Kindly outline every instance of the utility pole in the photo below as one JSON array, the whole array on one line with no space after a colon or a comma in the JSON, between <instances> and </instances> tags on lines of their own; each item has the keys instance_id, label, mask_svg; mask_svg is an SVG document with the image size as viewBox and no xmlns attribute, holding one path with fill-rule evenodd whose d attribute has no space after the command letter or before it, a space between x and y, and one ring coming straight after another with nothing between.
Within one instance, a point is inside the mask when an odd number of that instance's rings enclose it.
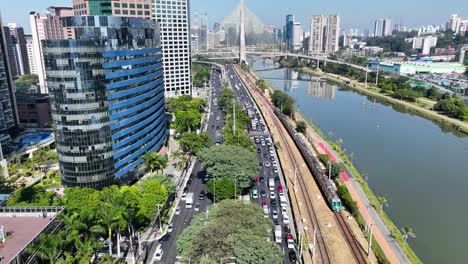
<instances>
[{"instance_id":1,"label":"utility pole","mask_svg":"<svg viewBox=\"0 0 468 264\"><path fill-rule=\"evenodd\" d=\"M377 67L376 80L375 86L376 85L377 87L378 83L378 80L380 68L380 60L379 63Z\"/></svg>"},{"instance_id":2,"label":"utility pole","mask_svg":"<svg viewBox=\"0 0 468 264\"><path fill-rule=\"evenodd\" d=\"M368 74L368 65L366 65L365 78L365 88L367 88Z\"/></svg>"},{"instance_id":3,"label":"utility pole","mask_svg":"<svg viewBox=\"0 0 468 264\"><path fill-rule=\"evenodd\" d=\"M159 224L159 228L162 234L162 229L161 216L160 207L162 206L159 204L157 204L158 210Z\"/></svg>"},{"instance_id":4,"label":"utility pole","mask_svg":"<svg viewBox=\"0 0 468 264\"><path fill-rule=\"evenodd\" d=\"M373 235L372 230L372 225L371 223L370 228L369 240L368 245L368 256L370 256L371 249L372 243L372 233Z\"/></svg>"},{"instance_id":5,"label":"utility pole","mask_svg":"<svg viewBox=\"0 0 468 264\"><path fill-rule=\"evenodd\" d=\"M233 108L233 134L236 135L236 118L235 103L235 99L232 100Z\"/></svg>"}]
</instances>

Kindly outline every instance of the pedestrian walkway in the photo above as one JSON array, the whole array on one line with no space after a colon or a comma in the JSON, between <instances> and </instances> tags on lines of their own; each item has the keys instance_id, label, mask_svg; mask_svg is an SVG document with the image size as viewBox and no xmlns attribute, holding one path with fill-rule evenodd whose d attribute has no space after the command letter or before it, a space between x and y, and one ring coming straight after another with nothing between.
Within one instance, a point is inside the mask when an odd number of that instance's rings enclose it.
<instances>
[{"instance_id":1,"label":"pedestrian walkway","mask_svg":"<svg viewBox=\"0 0 468 264\"><path fill-rule=\"evenodd\" d=\"M370 204L370 202L360 186L352 176L343 171L340 175L354 200L356 201L358 209L363 217L363 218L367 220L369 225L373 227L373 234L377 242L382 249L385 255L390 262L391 263L409 263L409 261L400 247L391 236L391 235L387 228L375 210ZM320 154L325 154L329 155L330 159L335 162L338 162L344 165L343 161L328 143L321 138L302 116L296 114L296 121L305 121L307 125L306 131L309 139L311 139L312 143Z\"/></svg>"}]
</instances>

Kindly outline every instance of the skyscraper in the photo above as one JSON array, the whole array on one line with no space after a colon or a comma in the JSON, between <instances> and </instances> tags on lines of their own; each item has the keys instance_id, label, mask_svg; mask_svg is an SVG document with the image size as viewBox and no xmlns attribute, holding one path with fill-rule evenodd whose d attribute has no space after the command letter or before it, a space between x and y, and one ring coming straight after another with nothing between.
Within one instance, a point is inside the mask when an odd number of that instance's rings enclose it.
<instances>
[{"instance_id":1,"label":"skyscraper","mask_svg":"<svg viewBox=\"0 0 468 264\"><path fill-rule=\"evenodd\" d=\"M207 50L209 45L208 34L208 17L206 13L200 16L200 24L198 38L199 36L199 49L203 50Z\"/></svg>"},{"instance_id":2,"label":"skyscraper","mask_svg":"<svg viewBox=\"0 0 468 264\"><path fill-rule=\"evenodd\" d=\"M25 36L23 28L15 23L9 23L8 26L11 38L13 48L14 56L14 62L10 62L16 66L11 66L17 69L17 74L12 76L28 74L30 73L28 57L27 56L27 50Z\"/></svg>"},{"instance_id":3,"label":"skyscraper","mask_svg":"<svg viewBox=\"0 0 468 264\"><path fill-rule=\"evenodd\" d=\"M62 181L67 186L75 186L101 188L117 182L127 182L141 176L142 172L137 167L143 162L142 155L147 152L158 151L164 143L166 135L165 108L162 61L159 26L155 21L139 18L104 16L82 16L62 18L63 25L71 30L77 39L44 40L43 45L48 86L50 90L52 114L55 130L55 137Z\"/></svg>"},{"instance_id":4,"label":"skyscraper","mask_svg":"<svg viewBox=\"0 0 468 264\"><path fill-rule=\"evenodd\" d=\"M338 45L339 41L340 25L340 17L337 15L330 15L327 17L326 32L325 47L325 52L329 53L333 53L339 50L339 46Z\"/></svg>"},{"instance_id":5,"label":"skyscraper","mask_svg":"<svg viewBox=\"0 0 468 264\"><path fill-rule=\"evenodd\" d=\"M374 30L374 37L379 37L383 36L384 20L382 19L378 19L375 21Z\"/></svg>"},{"instance_id":6,"label":"skyscraper","mask_svg":"<svg viewBox=\"0 0 468 264\"><path fill-rule=\"evenodd\" d=\"M460 22L461 24L462 19L459 15L453 14L450 18L448 22L447 23L446 28L451 30L456 34L460 33L459 32L460 26Z\"/></svg>"},{"instance_id":7,"label":"skyscraper","mask_svg":"<svg viewBox=\"0 0 468 264\"><path fill-rule=\"evenodd\" d=\"M192 91L191 60L190 47L191 43L190 24L190 11L189 0L177 0L169 1L153 0L153 17L160 23L161 31L161 40L164 58L164 76L166 95L168 97L183 95L190 95Z\"/></svg>"},{"instance_id":8,"label":"skyscraper","mask_svg":"<svg viewBox=\"0 0 468 264\"><path fill-rule=\"evenodd\" d=\"M14 127L17 122L16 102L14 92L12 87L12 83L10 69L10 64L8 56L8 49L6 43L6 37L10 37L9 29L2 26L1 17L0 18L0 96L0 132L4 132L8 129Z\"/></svg>"},{"instance_id":9,"label":"skyscraper","mask_svg":"<svg viewBox=\"0 0 468 264\"><path fill-rule=\"evenodd\" d=\"M392 34L393 29L392 26L392 20L390 18L386 18L385 20L384 18L383 31L383 36L391 36Z\"/></svg>"},{"instance_id":10,"label":"skyscraper","mask_svg":"<svg viewBox=\"0 0 468 264\"><path fill-rule=\"evenodd\" d=\"M295 19L293 14L292 16L291 14L286 16L286 23L284 29L284 40L289 51L290 49L291 51L292 36L294 24Z\"/></svg>"},{"instance_id":11,"label":"skyscraper","mask_svg":"<svg viewBox=\"0 0 468 264\"><path fill-rule=\"evenodd\" d=\"M299 51L302 47L302 40L303 32L302 27L300 22L295 22L293 23L292 32L289 45L291 51Z\"/></svg>"},{"instance_id":12,"label":"skyscraper","mask_svg":"<svg viewBox=\"0 0 468 264\"><path fill-rule=\"evenodd\" d=\"M152 19L152 6L150 0L73 0L74 15L79 16L96 16L94 15L103 16L112 16L137 17L149 19Z\"/></svg>"},{"instance_id":13,"label":"skyscraper","mask_svg":"<svg viewBox=\"0 0 468 264\"><path fill-rule=\"evenodd\" d=\"M28 62L30 73L37 74L35 66L34 56L33 45L33 38L31 34L26 34L25 37L26 46Z\"/></svg>"},{"instance_id":14,"label":"skyscraper","mask_svg":"<svg viewBox=\"0 0 468 264\"><path fill-rule=\"evenodd\" d=\"M35 71L39 78L40 93L47 93L46 78L43 54L42 43L43 40L52 39L67 39L75 37L71 33L69 29L65 29L60 22L60 17L69 16L73 15L73 11L71 7L49 7L45 13L30 12L29 19L32 33Z\"/></svg>"},{"instance_id":15,"label":"skyscraper","mask_svg":"<svg viewBox=\"0 0 468 264\"><path fill-rule=\"evenodd\" d=\"M324 27L325 17L323 16L312 16L310 22L310 38L309 49L309 53L315 54L320 53L323 51L324 37Z\"/></svg>"}]
</instances>

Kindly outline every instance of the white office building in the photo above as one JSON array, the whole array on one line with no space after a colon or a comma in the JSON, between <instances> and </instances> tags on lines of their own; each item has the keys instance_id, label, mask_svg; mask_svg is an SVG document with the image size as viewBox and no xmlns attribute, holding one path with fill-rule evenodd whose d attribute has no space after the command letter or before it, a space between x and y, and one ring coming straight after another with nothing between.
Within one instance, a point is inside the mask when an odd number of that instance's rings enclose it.
<instances>
[{"instance_id":1,"label":"white office building","mask_svg":"<svg viewBox=\"0 0 468 264\"><path fill-rule=\"evenodd\" d=\"M340 27L340 17L337 15L329 15L327 19L326 29L325 50L326 53L333 53L339 50L339 34L341 30Z\"/></svg>"},{"instance_id":2,"label":"white office building","mask_svg":"<svg viewBox=\"0 0 468 264\"><path fill-rule=\"evenodd\" d=\"M192 94L191 57L191 40L190 27L190 9L189 0L174 0L170 1L158 0L153 0L153 17L160 23L161 35L161 41L164 60L164 75L165 93L166 97L171 97Z\"/></svg>"},{"instance_id":3,"label":"white office building","mask_svg":"<svg viewBox=\"0 0 468 264\"><path fill-rule=\"evenodd\" d=\"M324 16L312 16L310 22L310 35L309 52L310 54L314 54L321 53L323 49L324 26L325 18Z\"/></svg>"}]
</instances>

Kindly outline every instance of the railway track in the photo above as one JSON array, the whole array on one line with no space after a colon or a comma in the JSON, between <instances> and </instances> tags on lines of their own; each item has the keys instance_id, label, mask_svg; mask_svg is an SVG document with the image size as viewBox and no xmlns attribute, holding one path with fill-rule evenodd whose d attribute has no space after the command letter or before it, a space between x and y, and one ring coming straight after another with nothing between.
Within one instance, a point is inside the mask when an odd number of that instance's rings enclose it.
<instances>
[{"instance_id":1,"label":"railway track","mask_svg":"<svg viewBox=\"0 0 468 264\"><path fill-rule=\"evenodd\" d=\"M305 182L302 176L302 172L299 170L297 170L300 190L302 194L308 195L303 199L306 203L306 207L307 214L309 219L313 220L313 223L316 228L316 239L317 249L319 250L322 262L320 263L329 264L333 263L331 256L322 234L322 230L319 224L318 219L316 215L315 209L312 204L309 198L312 197L308 189L305 185ZM277 118L273 110L273 106L255 89L252 91L257 94L260 99L267 107L266 109L271 118L275 125L280 131L279 135L280 135L284 143L288 141L284 134L284 131L281 131L283 126L281 122ZM300 168L297 163L294 157L293 152L289 144L284 144L285 146L290 160L296 168ZM249 83L254 85L249 78Z\"/></svg>"},{"instance_id":2,"label":"railway track","mask_svg":"<svg viewBox=\"0 0 468 264\"><path fill-rule=\"evenodd\" d=\"M364 254L363 250L359 244L356 240L345 218L341 212L335 212L335 215L338 221L340 228L345 236L347 241L351 248L352 252L355 257L356 261L360 264L364 264L367 263L367 258Z\"/></svg>"},{"instance_id":3,"label":"railway track","mask_svg":"<svg viewBox=\"0 0 468 264\"><path fill-rule=\"evenodd\" d=\"M335 216L342 232L345 236L346 240L349 245L357 263L362 264L368 263L367 258L364 253L362 248L356 239L352 232L350 227L342 213L338 212L335 212ZM321 229L319 232L317 238L319 240L319 237L323 241L318 241L320 253L322 257L323 263L331 263L331 259L321 234ZM263 95L259 93L257 89L253 89L256 94L258 94L261 99L268 108L269 114L272 114L272 119L275 124L279 129L283 126L274 113L272 104L266 100ZM315 220L315 225L320 229L318 222L315 212L315 210L311 204L309 199L305 199L309 204L307 209L309 210L309 206L313 212L313 217ZM307 188L304 189L305 184L301 173L299 172L301 177L297 177L301 180L300 186L302 192L307 193L308 197L311 197ZM290 158L296 167L297 166L296 162L293 158L292 151L289 145L286 144L287 151ZM252 80L253 76L246 76L251 84L253 84ZM285 137L282 132L280 135L284 141L286 141ZM324 245L321 249L320 244ZM277 126L280 124L282 126Z\"/></svg>"}]
</instances>

